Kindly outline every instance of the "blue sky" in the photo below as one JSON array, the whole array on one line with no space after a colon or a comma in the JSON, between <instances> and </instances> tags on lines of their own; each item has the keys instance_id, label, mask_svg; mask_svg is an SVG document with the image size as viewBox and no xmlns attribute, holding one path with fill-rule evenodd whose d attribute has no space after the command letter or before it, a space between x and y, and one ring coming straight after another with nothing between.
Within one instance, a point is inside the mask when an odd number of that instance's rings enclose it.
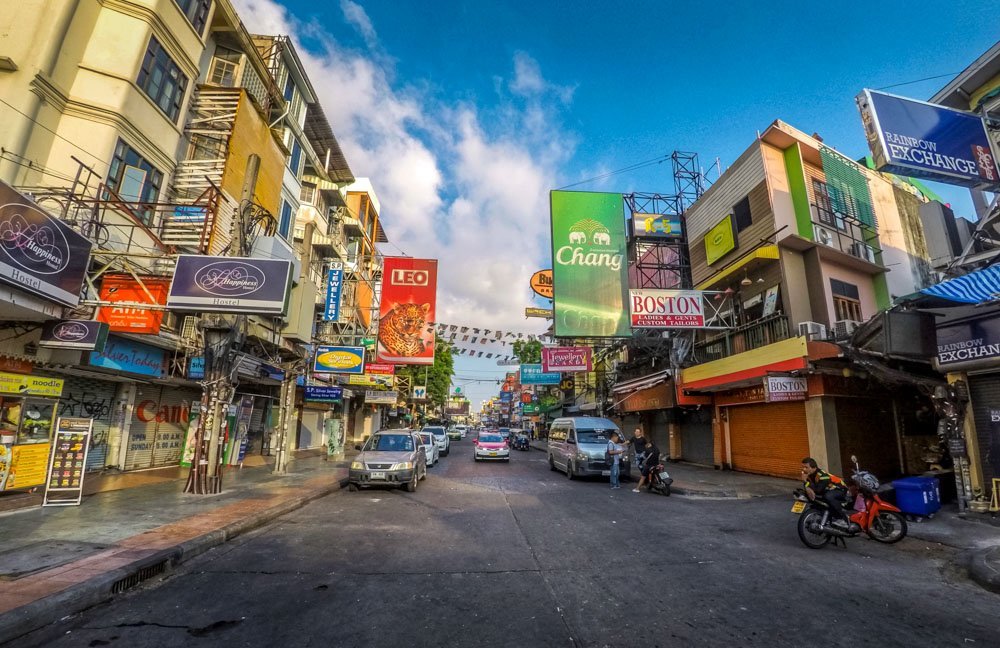
<instances>
[{"instance_id":1,"label":"blue sky","mask_svg":"<svg viewBox=\"0 0 1000 648\"><path fill-rule=\"evenodd\" d=\"M535 269L548 266L548 190L678 150L698 152L706 170L717 160L727 167L775 117L823 138L826 143L855 158L867 153L853 97L864 87L877 88L960 71L996 41L994 6L984 2L771 3L609 2L372 1L234 0L252 31L295 33L327 113L356 173L373 178L390 239L408 254L441 258L441 321L538 333L543 321L523 319L523 307L533 302L526 280ZM673 191L667 162L578 187L614 191ZM942 78L889 89L895 93L925 100L949 79ZM935 186L960 215L973 215L966 190ZM460 375L470 378L503 374L492 362L462 360ZM466 383L474 403L495 391L495 384Z\"/></svg>"}]
</instances>

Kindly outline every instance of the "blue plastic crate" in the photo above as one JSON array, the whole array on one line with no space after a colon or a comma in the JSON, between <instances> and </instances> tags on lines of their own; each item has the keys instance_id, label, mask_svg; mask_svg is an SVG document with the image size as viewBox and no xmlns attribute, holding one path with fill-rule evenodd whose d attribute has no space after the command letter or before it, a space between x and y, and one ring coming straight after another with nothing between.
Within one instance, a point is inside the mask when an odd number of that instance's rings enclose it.
<instances>
[{"instance_id":1,"label":"blue plastic crate","mask_svg":"<svg viewBox=\"0 0 1000 648\"><path fill-rule=\"evenodd\" d=\"M896 505L905 513L913 515L927 516L936 513L941 507L940 499L939 480L933 477L907 477L892 482L896 496Z\"/></svg>"}]
</instances>

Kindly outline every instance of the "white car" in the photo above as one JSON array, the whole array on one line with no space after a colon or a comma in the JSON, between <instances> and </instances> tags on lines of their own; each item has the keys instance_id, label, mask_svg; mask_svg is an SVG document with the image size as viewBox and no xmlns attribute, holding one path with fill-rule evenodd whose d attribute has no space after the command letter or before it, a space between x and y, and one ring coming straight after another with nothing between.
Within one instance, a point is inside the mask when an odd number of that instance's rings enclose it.
<instances>
[{"instance_id":1,"label":"white car","mask_svg":"<svg viewBox=\"0 0 1000 648\"><path fill-rule=\"evenodd\" d=\"M436 465L440 459L440 454L436 441L435 443L434 435L428 432L420 432L419 434L425 453L427 466L431 466Z\"/></svg>"},{"instance_id":2,"label":"white car","mask_svg":"<svg viewBox=\"0 0 1000 648\"><path fill-rule=\"evenodd\" d=\"M468 426L464 425L459 425L455 427L459 431L460 435L461 440L462 439L466 438L468 431Z\"/></svg>"},{"instance_id":3,"label":"white car","mask_svg":"<svg viewBox=\"0 0 1000 648\"><path fill-rule=\"evenodd\" d=\"M426 426L420 431L433 434L435 442L439 451L439 456L444 457L449 455L450 449L450 441L447 435L446 429L442 426Z\"/></svg>"}]
</instances>

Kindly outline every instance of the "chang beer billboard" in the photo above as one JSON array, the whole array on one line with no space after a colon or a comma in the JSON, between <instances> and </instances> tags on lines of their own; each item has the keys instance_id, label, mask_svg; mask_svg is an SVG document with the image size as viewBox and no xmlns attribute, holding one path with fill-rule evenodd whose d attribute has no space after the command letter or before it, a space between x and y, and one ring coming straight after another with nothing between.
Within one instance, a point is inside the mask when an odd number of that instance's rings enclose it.
<instances>
[{"instance_id":1,"label":"chang beer billboard","mask_svg":"<svg viewBox=\"0 0 1000 648\"><path fill-rule=\"evenodd\" d=\"M631 335L624 295L627 278L625 223L622 194L610 193L552 191L550 195L554 297L554 333L561 337L626 337Z\"/></svg>"}]
</instances>

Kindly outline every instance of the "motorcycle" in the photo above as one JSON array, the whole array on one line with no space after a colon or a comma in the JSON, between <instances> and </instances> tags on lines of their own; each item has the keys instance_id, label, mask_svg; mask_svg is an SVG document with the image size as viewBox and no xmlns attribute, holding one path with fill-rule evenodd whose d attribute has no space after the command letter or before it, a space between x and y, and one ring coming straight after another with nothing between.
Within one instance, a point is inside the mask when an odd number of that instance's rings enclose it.
<instances>
[{"instance_id":1,"label":"motorcycle","mask_svg":"<svg viewBox=\"0 0 1000 648\"><path fill-rule=\"evenodd\" d=\"M863 533L879 543L890 544L898 542L906 536L908 529L906 520L900 509L885 501L878 495L879 481L872 473L860 469L857 457L852 455L851 459L855 466L854 474L848 479L848 489L849 527L839 527L832 524L831 513L826 502L818 499L809 500L802 488L796 490L792 512L800 515L797 526L800 539L808 548L819 549L832 542L846 544L845 539L859 536ZM857 510L860 497L863 501L863 510Z\"/></svg>"},{"instance_id":2,"label":"motorcycle","mask_svg":"<svg viewBox=\"0 0 1000 648\"><path fill-rule=\"evenodd\" d=\"M529 450L529 440L527 435L519 434L514 437L512 444L512 449L523 450Z\"/></svg>"},{"instance_id":3,"label":"motorcycle","mask_svg":"<svg viewBox=\"0 0 1000 648\"><path fill-rule=\"evenodd\" d=\"M650 471L649 476L647 491L670 497L671 491L671 485L673 480L665 469L664 464L660 463L654 469Z\"/></svg>"}]
</instances>

